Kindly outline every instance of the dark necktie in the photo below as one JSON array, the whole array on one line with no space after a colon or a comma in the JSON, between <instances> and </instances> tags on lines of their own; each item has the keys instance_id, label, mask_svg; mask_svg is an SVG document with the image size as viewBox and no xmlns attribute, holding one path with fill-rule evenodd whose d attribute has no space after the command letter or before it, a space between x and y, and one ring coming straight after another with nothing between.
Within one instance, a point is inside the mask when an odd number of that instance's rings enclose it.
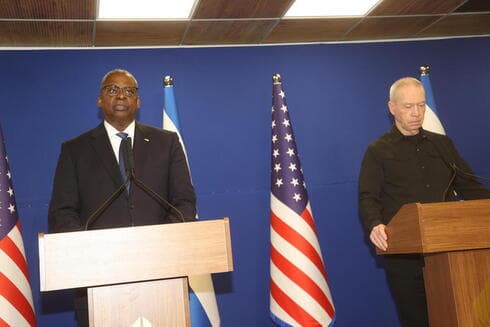
<instances>
[{"instance_id":1,"label":"dark necktie","mask_svg":"<svg viewBox=\"0 0 490 327\"><path fill-rule=\"evenodd\" d=\"M123 132L118 132L120 133L115 134L122 139L121 140L119 148L119 154L118 159L120 172L123 180L123 182L128 182L126 185L126 190L129 195L130 182L129 184L128 177L125 165L124 154L123 155L124 151L125 142L127 142L128 134Z\"/></svg>"}]
</instances>

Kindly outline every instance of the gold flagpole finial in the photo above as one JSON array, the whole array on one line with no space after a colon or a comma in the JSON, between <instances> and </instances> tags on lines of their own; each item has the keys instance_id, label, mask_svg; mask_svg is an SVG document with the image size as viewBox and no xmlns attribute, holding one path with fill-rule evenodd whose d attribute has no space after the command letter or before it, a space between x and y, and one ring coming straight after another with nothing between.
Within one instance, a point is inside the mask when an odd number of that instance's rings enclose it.
<instances>
[{"instance_id":1,"label":"gold flagpole finial","mask_svg":"<svg viewBox=\"0 0 490 327\"><path fill-rule=\"evenodd\" d=\"M429 75L429 71L430 69L429 65L424 65L420 67L420 72L422 76L424 76Z\"/></svg>"},{"instance_id":2,"label":"gold flagpole finial","mask_svg":"<svg viewBox=\"0 0 490 327\"><path fill-rule=\"evenodd\" d=\"M281 78L280 74L276 73L277 74L273 74L272 78L273 80L273 84L280 84L281 82Z\"/></svg>"},{"instance_id":3,"label":"gold flagpole finial","mask_svg":"<svg viewBox=\"0 0 490 327\"><path fill-rule=\"evenodd\" d=\"M163 81L164 87L173 87L173 78L169 75L168 75L164 77Z\"/></svg>"}]
</instances>

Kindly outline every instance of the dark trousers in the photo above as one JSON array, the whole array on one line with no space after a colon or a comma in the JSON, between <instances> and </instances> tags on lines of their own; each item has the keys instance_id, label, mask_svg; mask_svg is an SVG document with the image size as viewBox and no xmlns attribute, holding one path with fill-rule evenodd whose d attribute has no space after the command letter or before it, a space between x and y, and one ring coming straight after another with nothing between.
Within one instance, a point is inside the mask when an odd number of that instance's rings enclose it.
<instances>
[{"instance_id":1,"label":"dark trousers","mask_svg":"<svg viewBox=\"0 0 490 327\"><path fill-rule=\"evenodd\" d=\"M403 327L429 327L428 318L425 289L423 275L423 258L418 255L386 255L383 259L389 285L398 313L400 321Z\"/></svg>"},{"instance_id":2,"label":"dark trousers","mask_svg":"<svg viewBox=\"0 0 490 327\"><path fill-rule=\"evenodd\" d=\"M79 289L75 290L74 299L74 304L77 322L78 323L78 327L89 327L88 318L88 305L87 290L88 289L84 288L83 289Z\"/></svg>"}]
</instances>

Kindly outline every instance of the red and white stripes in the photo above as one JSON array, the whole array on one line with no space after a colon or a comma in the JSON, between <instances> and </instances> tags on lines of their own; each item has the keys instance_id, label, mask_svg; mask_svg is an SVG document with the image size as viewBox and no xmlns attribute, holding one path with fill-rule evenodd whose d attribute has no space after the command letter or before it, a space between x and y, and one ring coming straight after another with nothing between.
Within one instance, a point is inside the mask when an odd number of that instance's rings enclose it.
<instances>
[{"instance_id":1,"label":"red and white stripes","mask_svg":"<svg viewBox=\"0 0 490 327\"><path fill-rule=\"evenodd\" d=\"M300 216L271 194L271 289L270 308L274 319L278 324L286 326L331 326L335 313L331 294L329 288L324 264L313 218L309 202Z\"/></svg>"},{"instance_id":2,"label":"red and white stripes","mask_svg":"<svg viewBox=\"0 0 490 327\"><path fill-rule=\"evenodd\" d=\"M7 326L23 327L27 326L31 327L36 325L36 321L32 297L31 286L29 280L28 268L25 256L23 242L19 224L18 222L0 242L0 327Z\"/></svg>"}]
</instances>

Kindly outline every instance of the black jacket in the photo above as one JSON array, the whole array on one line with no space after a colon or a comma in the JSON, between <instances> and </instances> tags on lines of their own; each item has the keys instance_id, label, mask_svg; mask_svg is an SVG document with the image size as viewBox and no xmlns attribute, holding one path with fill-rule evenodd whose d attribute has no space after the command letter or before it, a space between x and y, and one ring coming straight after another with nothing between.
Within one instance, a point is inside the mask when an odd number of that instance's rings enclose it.
<instances>
[{"instance_id":1,"label":"black jacket","mask_svg":"<svg viewBox=\"0 0 490 327\"><path fill-rule=\"evenodd\" d=\"M394 125L391 130L369 145L362 163L359 180L359 207L366 231L369 235L372 228L379 224L387 224L403 204L415 202L426 203L456 200L455 190L460 198L473 199L490 198L490 192L474 178L462 173L464 172L472 174L470 167L459 154L451 140L446 136L422 130L416 136L403 136Z\"/></svg>"},{"instance_id":2,"label":"black jacket","mask_svg":"<svg viewBox=\"0 0 490 327\"><path fill-rule=\"evenodd\" d=\"M88 217L123 183L119 168L106 131L102 123L98 127L62 144L61 151L54 179L53 191L49 209L49 232L59 232L83 230ZM177 134L141 124L136 122L134 141L135 176L181 211L187 221L195 218L195 196L188 169L186 159L179 141ZM124 191L99 218L91 223L90 229L156 224L181 221L180 215L167 207L163 207L138 187L132 185L129 196Z\"/></svg>"}]
</instances>

